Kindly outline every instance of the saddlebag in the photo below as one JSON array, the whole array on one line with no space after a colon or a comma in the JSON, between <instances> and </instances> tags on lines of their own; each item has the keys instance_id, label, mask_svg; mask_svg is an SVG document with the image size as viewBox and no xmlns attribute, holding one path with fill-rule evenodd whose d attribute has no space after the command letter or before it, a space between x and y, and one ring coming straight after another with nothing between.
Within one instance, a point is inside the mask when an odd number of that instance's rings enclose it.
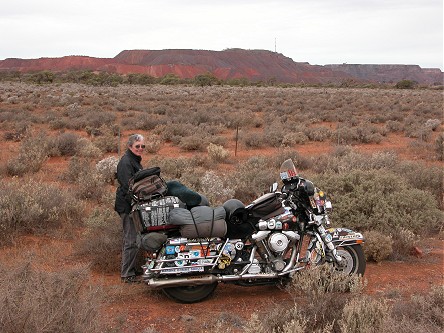
<instances>
[{"instance_id":1,"label":"saddlebag","mask_svg":"<svg viewBox=\"0 0 444 333\"><path fill-rule=\"evenodd\" d=\"M141 203L134 204L131 213L137 232L145 233L149 231L154 231L172 229L177 227L172 225L168 225L169 214L172 209L186 207L177 197L171 196L167 196L159 199Z\"/></svg>"},{"instance_id":2,"label":"saddlebag","mask_svg":"<svg viewBox=\"0 0 444 333\"><path fill-rule=\"evenodd\" d=\"M253 201L247 208L251 213L252 217L266 219L269 217L281 214L285 211L280 200L279 199L278 194L274 193L268 193Z\"/></svg>"},{"instance_id":3,"label":"saddlebag","mask_svg":"<svg viewBox=\"0 0 444 333\"><path fill-rule=\"evenodd\" d=\"M152 200L153 198L165 196L168 190L166 182L160 177L160 167L154 167L152 168L146 169L138 171L129 181L129 192L133 200L137 202L146 201Z\"/></svg>"}]
</instances>

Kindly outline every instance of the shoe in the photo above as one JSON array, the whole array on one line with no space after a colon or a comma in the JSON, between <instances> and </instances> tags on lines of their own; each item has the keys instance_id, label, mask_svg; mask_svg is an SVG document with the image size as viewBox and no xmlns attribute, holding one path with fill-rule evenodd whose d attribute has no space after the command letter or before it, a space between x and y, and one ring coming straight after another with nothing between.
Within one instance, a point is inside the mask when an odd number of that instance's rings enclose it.
<instances>
[{"instance_id":1,"label":"shoe","mask_svg":"<svg viewBox=\"0 0 444 333\"><path fill-rule=\"evenodd\" d=\"M121 281L124 283L141 283L142 281L140 277L133 275L134 276L125 277L121 278Z\"/></svg>"}]
</instances>

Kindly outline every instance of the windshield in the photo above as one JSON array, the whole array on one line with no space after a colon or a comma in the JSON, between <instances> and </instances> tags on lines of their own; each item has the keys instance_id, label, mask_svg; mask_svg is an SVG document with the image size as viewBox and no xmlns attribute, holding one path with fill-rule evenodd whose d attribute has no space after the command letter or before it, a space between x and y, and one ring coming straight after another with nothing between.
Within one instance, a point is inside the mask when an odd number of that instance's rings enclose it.
<instances>
[{"instance_id":1,"label":"windshield","mask_svg":"<svg viewBox=\"0 0 444 333\"><path fill-rule=\"evenodd\" d=\"M286 181L284 180L289 180L294 177L297 177L298 174L292 159L286 159L282 164L280 168L280 176L281 180Z\"/></svg>"}]
</instances>

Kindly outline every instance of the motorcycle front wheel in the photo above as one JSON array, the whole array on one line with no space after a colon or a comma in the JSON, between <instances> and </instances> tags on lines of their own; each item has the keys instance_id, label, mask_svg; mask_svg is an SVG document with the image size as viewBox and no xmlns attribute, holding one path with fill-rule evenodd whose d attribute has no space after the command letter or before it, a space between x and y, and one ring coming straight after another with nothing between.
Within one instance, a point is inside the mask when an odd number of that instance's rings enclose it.
<instances>
[{"instance_id":1,"label":"motorcycle front wheel","mask_svg":"<svg viewBox=\"0 0 444 333\"><path fill-rule=\"evenodd\" d=\"M164 287L163 291L167 296L176 301L183 303L193 303L201 301L211 296L217 287L218 282L210 284L205 284L194 286L185 286L165 288Z\"/></svg>"},{"instance_id":2,"label":"motorcycle front wheel","mask_svg":"<svg viewBox=\"0 0 444 333\"><path fill-rule=\"evenodd\" d=\"M360 244L354 244L356 245L338 246L336 249L338 254L342 259L342 263L340 264L335 263L334 265L336 270L343 272L347 274L356 274L363 275L365 271L366 267L366 262L364 252Z\"/></svg>"}]
</instances>

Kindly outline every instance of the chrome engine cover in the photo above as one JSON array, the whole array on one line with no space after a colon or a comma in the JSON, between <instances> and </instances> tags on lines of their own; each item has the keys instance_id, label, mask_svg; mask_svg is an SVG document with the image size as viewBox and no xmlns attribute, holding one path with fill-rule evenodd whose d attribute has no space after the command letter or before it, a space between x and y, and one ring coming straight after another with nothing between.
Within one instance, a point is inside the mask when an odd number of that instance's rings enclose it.
<instances>
[{"instance_id":1,"label":"chrome engine cover","mask_svg":"<svg viewBox=\"0 0 444 333\"><path fill-rule=\"evenodd\" d=\"M286 250L290 242L290 241L286 235L282 233L278 232L279 233L273 233L269 236L268 241L268 245L271 250L276 253L282 252Z\"/></svg>"}]
</instances>

